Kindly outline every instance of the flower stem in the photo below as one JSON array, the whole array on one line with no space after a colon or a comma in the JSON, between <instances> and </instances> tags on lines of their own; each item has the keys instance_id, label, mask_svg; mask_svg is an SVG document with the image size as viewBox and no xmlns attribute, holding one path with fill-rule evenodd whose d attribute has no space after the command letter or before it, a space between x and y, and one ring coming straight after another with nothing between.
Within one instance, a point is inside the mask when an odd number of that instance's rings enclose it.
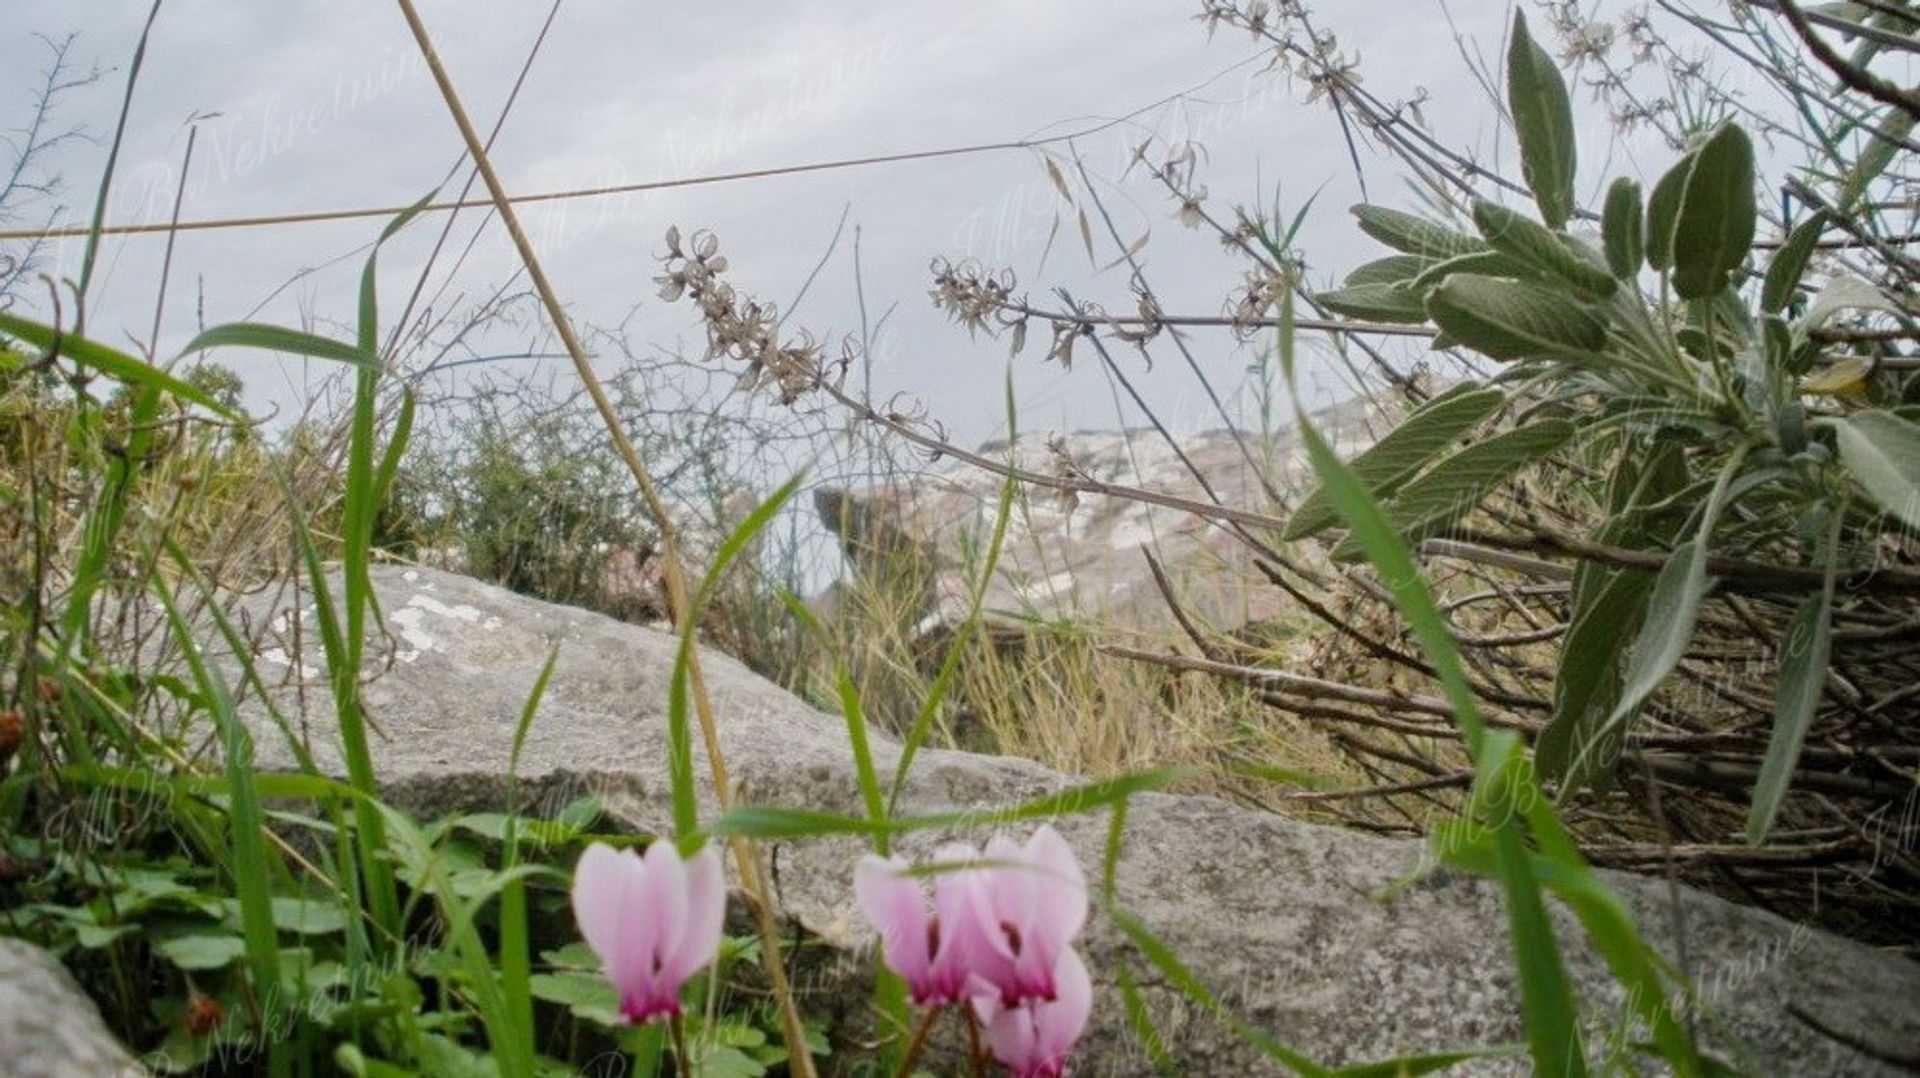
<instances>
[{"instance_id":1,"label":"flower stem","mask_svg":"<svg viewBox=\"0 0 1920 1078\"><path fill-rule=\"evenodd\" d=\"M973 1074L978 1078L984 1078L987 1074L987 1058L980 1039L980 1030L977 1016L971 1007L965 1007L966 1023L972 1058Z\"/></svg>"},{"instance_id":2,"label":"flower stem","mask_svg":"<svg viewBox=\"0 0 1920 1078\"><path fill-rule=\"evenodd\" d=\"M682 1016L675 1012L670 1018L669 1023L675 1059L675 1074L684 1078L692 1073L684 1035L684 1026Z\"/></svg>"},{"instance_id":3,"label":"flower stem","mask_svg":"<svg viewBox=\"0 0 1920 1078\"><path fill-rule=\"evenodd\" d=\"M929 1009L925 1017L917 1027L896 1073L896 1078L908 1078L924 1049L932 1029L943 1008L934 1007Z\"/></svg>"}]
</instances>

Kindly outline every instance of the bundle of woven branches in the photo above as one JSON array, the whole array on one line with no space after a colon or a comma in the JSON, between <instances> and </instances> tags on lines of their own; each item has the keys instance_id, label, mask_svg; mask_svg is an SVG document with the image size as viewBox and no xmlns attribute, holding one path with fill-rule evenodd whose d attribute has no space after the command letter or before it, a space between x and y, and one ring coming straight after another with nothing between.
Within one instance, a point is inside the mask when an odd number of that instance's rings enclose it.
<instances>
[{"instance_id":1,"label":"bundle of woven branches","mask_svg":"<svg viewBox=\"0 0 1920 1078\"><path fill-rule=\"evenodd\" d=\"M1801 584L1780 568L1798 562L1781 551L1758 550L1725 566L1680 665L1626 733L1615 763L1590 785L1564 793L1563 810L1588 856L1602 866L1659 873L1868 941L1911 949L1920 943L1920 813L1920 541L1888 531L1861 560L1878 568L1838 589L1832 612L1830 669L1783 806L1765 843L1750 843L1743 833L1774 725L1780 653ZM1325 623L1303 653L1282 658L1184 619L1201 659L1142 654L1144 660L1194 669L1251 686L1270 706L1317 725L1374 780L1370 787L1283 795L1360 828L1388 834L1421 834L1458 809L1473 776L1451 713L1384 588L1368 569L1322 565L1297 575L1269 562L1270 581L1305 599L1298 607ZM1556 664L1566 634L1580 514L1545 467L1490 502L1462 528L1423 543L1426 566L1492 721L1536 740L1553 713ZM1639 560L1629 551L1586 550L1597 559Z\"/></svg>"}]
</instances>

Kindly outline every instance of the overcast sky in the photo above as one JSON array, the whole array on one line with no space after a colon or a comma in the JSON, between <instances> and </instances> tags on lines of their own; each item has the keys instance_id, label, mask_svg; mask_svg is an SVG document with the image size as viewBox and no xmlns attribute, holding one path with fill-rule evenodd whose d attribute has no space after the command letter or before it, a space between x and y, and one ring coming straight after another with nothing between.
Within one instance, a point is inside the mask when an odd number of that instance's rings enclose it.
<instances>
[{"instance_id":1,"label":"overcast sky","mask_svg":"<svg viewBox=\"0 0 1920 1078\"><path fill-rule=\"evenodd\" d=\"M1149 134L1199 137L1210 151L1200 174L1218 210L1234 202L1316 206L1303 236L1317 273L1328 277L1375 253L1343 212L1359 193L1333 113L1266 68L1260 47L1238 31L1207 38L1191 0L1103 0L761 4L567 0L494 152L508 188L520 193L670 178L1002 140L1073 130L1182 93L1179 99L1077 143L1128 236L1152 230L1142 257L1169 310L1217 314L1240 269L1212 238L1181 228L1165 195L1138 174L1121 180L1126 149ZM844 209L850 226L795 320L825 335L859 327L851 242L857 225L869 317L898 304L875 358L875 392L921 395L969 443L996 433L1005 348L948 325L926 300L929 258L971 256L1017 269L1038 297L1061 285L1080 297L1131 306L1121 272L1092 273L1070 217L1040 277L1034 275L1057 204L1037 155L1017 150L770 178L527 209L524 215L556 284L581 322L620 323L645 342L702 341L689 307L658 301L650 280L666 226L717 231L741 288L785 304L825 252ZM169 0L161 10L135 98L109 220L164 221L191 122L202 117L182 215L189 219L409 203L439 182L457 158L458 136L392 3ZM169 356L197 326L245 317L351 319L359 249L381 226L378 220L183 234L179 239L160 352ZM1342 0L1320 4L1322 23L1362 60L1368 87L1389 100L1429 89L1427 114L1443 137L1498 160L1499 121L1460 59L1455 31L1498 58L1510 7L1506 1ZM30 35L79 32L75 58L114 69L69 104L100 140L67 147L69 221L86 212L147 4L144 0L11 0L0 56L5 124L18 124L46 49ZM458 86L483 129L493 121L547 11L546 2L426 0L421 6ZM147 335L163 237L111 238L94 291L88 329L114 342ZM1121 421L1098 369L1044 367L1037 347L1016 363L1026 428L1112 427ZM1190 375L1165 363L1145 380L1158 408L1186 428L1215 426ZM461 271L453 292L482 296L516 265L497 227ZM389 310L399 305L438 222L412 228L382 261ZM1198 360L1229 387L1252 357L1223 330L1192 337ZM235 356L259 403L292 397L299 370ZM1387 159L1366 162L1375 201L1413 206ZM1598 147L1609 141L1604 121L1582 100ZM60 272L74 273L78 243L64 247ZM484 346L524 344L524 331Z\"/></svg>"}]
</instances>

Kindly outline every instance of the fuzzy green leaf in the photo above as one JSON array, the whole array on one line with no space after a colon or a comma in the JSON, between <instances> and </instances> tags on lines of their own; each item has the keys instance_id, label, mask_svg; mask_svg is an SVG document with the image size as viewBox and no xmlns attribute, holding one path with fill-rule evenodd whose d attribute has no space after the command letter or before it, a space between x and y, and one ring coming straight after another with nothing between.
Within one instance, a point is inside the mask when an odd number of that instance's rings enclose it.
<instances>
[{"instance_id":1,"label":"fuzzy green leaf","mask_svg":"<svg viewBox=\"0 0 1920 1078\"><path fill-rule=\"evenodd\" d=\"M1426 403L1348 465L1376 498L1387 498L1397 492L1401 485L1434 457L1490 415L1506 399L1503 391L1464 383ZM1289 518L1281 538L1290 541L1310 536L1335 523L1339 517L1323 485L1317 485Z\"/></svg>"},{"instance_id":2,"label":"fuzzy green leaf","mask_svg":"<svg viewBox=\"0 0 1920 1078\"><path fill-rule=\"evenodd\" d=\"M1523 13L1516 8L1507 59L1507 94L1520 148L1522 173L1549 228L1563 228L1574 210L1574 187L1577 163L1575 134L1567 86L1550 55L1531 39Z\"/></svg>"},{"instance_id":3,"label":"fuzzy green leaf","mask_svg":"<svg viewBox=\"0 0 1920 1078\"><path fill-rule=\"evenodd\" d=\"M1537 357L1588 358L1599 352L1606 344L1606 328L1598 317L1562 293L1536 285L1469 274L1459 274L1448 278L1429 293L1426 302L1429 316L1449 336L1495 360L1514 360Z\"/></svg>"},{"instance_id":4,"label":"fuzzy green leaf","mask_svg":"<svg viewBox=\"0 0 1920 1078\"><path fill-rule=\"evenodd\" d=\"M1606 298L1617 288L1617 282L1608 270L1592 261L1587 253L1571 246L1564 237L1508 207L1484 199L1476 200L1472 208L1472 216L1483 237L1495 250L1525 265L1542 277L1568 284L1587 298Z\"/></svg>"},{"instance_id":5,"label":"fuzzy green leaf","mask_svg":"<svg viewBox=\"0 0 1920 1078\"><path fill-rule=\"evenodd\" d=\"M1671 268L1674 239L1674 230L1688 174L1694 162L1694 155L1688 155L1675 164L1656 183L1649 196L1646 217L1645 254L1648 264L1657 271Z\"/></svg>"},{"instance_id":6,"label":"fuzzy green leaf","mask_svg":"<svg viewBox=\"0 0 1920 1078\"><path fill-rule=\"evenodd\" d=\"M1350 208L1363 232L1397 251L1429 259L1444 259L1487 249L1481 241L1415 215L1379 206L1360 204Z\"/></svg>"},{"instance_id":7,"label":"fuzzy green leaf","mask_svg":"<svg viewBox=\"0 0 1920 1078\"><path fill-rule=\"evenodd\" d=\"M1421 293L1404 285L1364 284L1315 294L1316 303L1336 313L1348 317L1370 321L1409 324L1423 324L1428 319Z\"/></svg>"},{"instance_id":8,"label":"fuzzy green leaf","mask_svg":"<svg viewBox=\"0 0 1920 1078\"><path fill-rule=\"evenodd\" d=\"M1432 260L1411 254L1394 254L1368 262L1356 268L1344 278L1343 282L1346 286L1403 284L1414 279L1432 264Z\"/></svg>"},{"instance_id":9,"label":"fuzzy green leaf","mask_svg":"<svg viewBox=\"0 0 1920 1078\"><path fill-rule=\"evenodd\" d=\"M1573 605L1576 613L1560 648L1554 684L1554 711L1536 743L1536 765L1543 777L1560 780L1564 789L1590 785L1595 775L1612 766L1613 755L1593 742L1617 702L1623 686L1621 660L1645 613L1652 577L1641 572L1613 572L1576 581ZM1583 761L1580 770L1571 767L1576 760Z\"/></svg>"},{"instance_id":10,"label":"fuzzy green leaf","mask_svg":"<svg viewBox=\"0 0 1920 1078\"><path fill-rule=\"evenodd\" d=\"M1674 290L1684 299L1710 298L1727 288L1734 272L1745 263L1753 242L1757 218L1754 152L1747 134L1734 123L1722 127L1700 150L1688 174L1674 224L1672 253Z\"/></svg>"},{"instance_id":11,"label":"fuzzy green leaf","mask_svg":"<svg viewBox=\"0 0 1920 1078\"><path fill-rule=\"evenodd\" d=\"M1522 469L1564 446L1576 434L1576 427L1568 421L1555 419L1525 425L1466 447L1446 457L1406 483L1405 487L1384 506L1389 519L1405 542L1416 542L1465 517L1496 489L1508 481ZM1350 537L1334 548L1332 555L1336 560L1349 560L1362 554L1358 538Z\"/></svg>"},{"instance_id":12,"label":"fuzzy green leaf","mask_svg":"<svg viewBox=\"0 0 1920 1078\"><path fill-rule=\"evenodd\" d=\"M1764 278L1760 307L1765 314L1777 314L1784 311L1792 299L1796 286L1802 277L1811 255L1829 220L1827 212L1823 209L1814 212L1792 229L1770 261Z\"/></svg>"},{"instance_id":13,"label":"fuzzy green leaf","mask_svg":"<svg viewBox=\"0 0 1920 1078\"><path fill-rule=\"evenodd\" d=\"M1746 829L1748 842L1758 844L1766 838L1789 786L1806 734L1819 705L1826 678L1831 637L1831 609L1834 590L1831 576L1826 586L1802 600L1782 639L1774 719L1767 752L1756 781Z\"/></svg>"},{"instance_id":14,"label":"fuzzy green leaf","mask_svg":"<svg viewBox=\"0 0 1920 1078\"><path fill-rule=\"evenodd\" d=\"M1842 461L1855 480L1881 508L1910 527L1920 528L1920 426L1884 410L1865 410L1848 416L1833 423Z\"/></svg>"},{"instance_id":15,"label":"fuzzy green leaf","mask_svg":"<svg viewBox=\"0 0 1920 1078\"><path fill-rule=\"evenodd\" d=\"M1602 237L1609 268L1621 280L1633 280L1645 258L1645 240L1641 190L1638 183L1626 177L1619 177L1610 185L1603 210Z\"/></svg>"}]
</instances>

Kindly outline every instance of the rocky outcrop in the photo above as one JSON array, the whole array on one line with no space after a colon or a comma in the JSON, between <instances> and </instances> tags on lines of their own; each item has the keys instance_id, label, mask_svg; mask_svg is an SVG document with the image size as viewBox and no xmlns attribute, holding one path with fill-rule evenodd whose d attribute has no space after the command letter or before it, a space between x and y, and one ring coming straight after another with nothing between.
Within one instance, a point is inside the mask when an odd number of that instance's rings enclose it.
<instances>
[{"instance_id":1,"label":"rocky outcrop","mask_svg":"<svg viewBox=\"0 0 1920 1078\"><path fill-rule=\"evenodd\" d=\"M1034 488L1021 494L982 606L987 622L1015 626L1069 619L1131 630L1170 628L1173 621L1141 548L1158 557L1187 613L1226 632L1273 618L1287 610L1286 596L1256 572L1247 547L1224 526L1174 508L1114 497L1074 496ZM859 488L822 487L815 495L816 510L857 572L870 576L883 567L916 591L907 602L917 612L922 633L957 623L965 614L994 523L1002 479L990 472L963 463L937 473L909 476ZM1033 433L979 447L978 454L1045 474L1069 475L1253 511L1279 512L1274 497L1312 484L1301 446L1291 429L1270 434L1218 430L1164 437L1152 428L1117 432ZM1321 412L1314 421L1345 455L1358 452L1390 428L1395 405L1356 400Z\"/></svg>"},{"instance_id":2,"label":"rocky outcrop","mask_svg":"<svg viewBox=\"0 0 1920 1078\"><path fill-rule=\"evenodd\" d=\"M149 1073L113 1037L92 1000L86 996L55 957L22 940L0 937L0 1075L9 1078L133 1078Z\"/></svg>"},{"instance_id":3,"label":"rocky outcrop","mask_svg":"<svg viewBox=\"0 0 1920 1078\"><path fill-rule=\"evenodd\" d=\"M1203 797L1150 794L1133 800L1117 877L1118 902L1163 938L1233 1010L1253 1025L1328 1064L1519 1040L1514 977L1498 889L1480 879L1439 871L1397 888L1422 861L1424 846L1301 823ZM593 792L621 826L652 832L670 820L664 709L675 641L667 634L519 596L444 572L376 568L374 576L389 632L364 697L383 734L373 748L388 798L419 814L504 807L515 723L551 647L560 648L555 672L520 763L519 792L537 812ZM1920 1043L1920 965L1683 888L1676 898L1664 881L1609 876L1655 944L1688 969L1701 992L1700 1028L1753 1074L1896 1074L1853 1044L1893 1057ZM843 720L810 707L723 656L703 657L732 773L751 802L859 812ZM852 906L850 883L857 841L781 842L773 853L785 915L845 956L806 980L809 1004L860 1022L871 935ZM1071 786L1074 780L1023 761L930 750L918 756L900 811L989 809ZM279 704L292 713L302 701L321 766L341 770L317 653L298 651L291 628L300 617L309 650L315 635L304 604L257 598L252 620L276 632L260 646L264 672L284 675ZM1271 1066L1215 1020L1197 1011L1137 956L1131 960L1148 1008L1187 1074L1273 1073ZM1087 946L1099 993L1079 1072L1092 1075L1151 1073L1129 1030L1112 974L1123 948L1116 931L1096 914ZM1623 997L1570 918L1557 913L1572 975L1598 1036L1618 1028ZM1109 821L1102 813L1057 822L1087 865L1098 865ZM279 736L267 722L257 724L261 767L290 766ZM898 747L877 737L872 751L883 774L893 768ZM1479 1062L1468 1073L1523 1073L1518 1061ZM923 833L903 844L920 853L947 836Z\"/></svg>"}]
</instances>

